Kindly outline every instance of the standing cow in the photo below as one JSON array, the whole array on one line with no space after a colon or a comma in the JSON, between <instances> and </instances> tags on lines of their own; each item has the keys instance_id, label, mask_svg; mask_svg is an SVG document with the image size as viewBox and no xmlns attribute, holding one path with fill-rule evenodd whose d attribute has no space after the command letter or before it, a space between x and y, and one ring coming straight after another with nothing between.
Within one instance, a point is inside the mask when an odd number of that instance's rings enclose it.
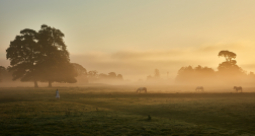
<instances>
[{"instance_id":1,"label":"standing cow","mask_svg":"<svg viewBox=\"0 0 255 136\"><path fill-rule=\"evenodd\" d=\"M238 93L239 89L242 93L242 87L240 85L239 87L235 86L234 86L233 90L234 88Z\"/></svg>"},{"instance_id":2,"label":"standing cow","mask_svg":"<svg viewBox=\"0 0 255 136\"><path fill-rule=\"evenodd\" d=\"M198 86L198 88L197 86L195 90L198 91L204 91L204 90L203 86Z\"/></svg>"},{"instance_id":3,"label":"standing cow","mask_svg":"<svg viewBox=\"0 0 255 136\"><path fill-rule=\"evenodd\" d=\"M145 87L141 87L137 89L136 92L138 93L139 92L143 92L147 93L147 88Z\"/></svg>"}]
</instances>

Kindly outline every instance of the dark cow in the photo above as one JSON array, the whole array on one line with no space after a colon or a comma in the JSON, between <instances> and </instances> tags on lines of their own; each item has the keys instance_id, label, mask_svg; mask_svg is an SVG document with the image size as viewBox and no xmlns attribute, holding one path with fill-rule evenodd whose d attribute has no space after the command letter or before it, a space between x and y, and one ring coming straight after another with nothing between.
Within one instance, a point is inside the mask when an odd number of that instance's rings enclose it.
<instances>
[{"instance_id":1,"label":"dark cow","mask_svg":"<svg viewBox=\"0 0 255 136\"><path fill-rule=\"evenodd\" d=\"M242 93L242 87L240 85L239 87L235 86L234 86L233 90L234 88L238 93L239 89Z\"/></svg>"}]
</instances>

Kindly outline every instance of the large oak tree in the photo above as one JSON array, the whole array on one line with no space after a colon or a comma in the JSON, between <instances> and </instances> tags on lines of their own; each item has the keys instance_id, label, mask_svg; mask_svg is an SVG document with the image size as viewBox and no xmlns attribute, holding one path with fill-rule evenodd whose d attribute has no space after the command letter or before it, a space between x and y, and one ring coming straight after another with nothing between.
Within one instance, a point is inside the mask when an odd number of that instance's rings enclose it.
<instances>
[{"instance_id":1,"label":"large oak tree","mask_svg":"<svg viewBox=\"0 0 255 136\"><path fill-rule=\"evenodd\" d=\"M69 55L68 50L67 52L66 46L63 40L64 34L60 30L50 27L46 25L42 25L40 30L37 32L31 29L25 29L20 32L20 35L16 36L15 40L11 42L9 47L6 51L7 53L7 57L10 61L10 65L9 70L13 72L13 80L21 79L21 81L33 81L35 86L38 87L37 82L40 81L45 82L49 82L49 87L51 87L53 82L67 82L72 83L76 82L75 76L77 76L77 74L70 62Z\"/></svg>"}]
</instances>

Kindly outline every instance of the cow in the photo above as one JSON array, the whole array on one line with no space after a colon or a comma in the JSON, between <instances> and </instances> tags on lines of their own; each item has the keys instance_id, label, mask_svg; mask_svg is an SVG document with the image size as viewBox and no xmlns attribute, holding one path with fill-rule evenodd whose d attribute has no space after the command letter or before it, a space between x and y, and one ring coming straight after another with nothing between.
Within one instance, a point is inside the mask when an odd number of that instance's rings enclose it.
<instances>
[{"instance_id":1,"label":"cow","mask_svg":"<svg viewBox=\"0 0 255 136\"><path fill-rule=\"evenodd\" d=\"M203 86L198 86L198 88L197 86L195 90L198 91L204 91L204 90Z\"/></svg>"},{"instance_id":2,"label":"cow","mask_svg":"<svg viewBox=\"0 0 255 136\"><path fill-rule=\"evenodd\" d=\"M143 90L146 94L147 92L147 88L145 87L141 87L137 89L136 92L138 93L139 92L143 92Z\"/></svg>"},{"instance_id":3,"label":"cow","mask_svg":"<svg viewBox=\"0 0 255 136\"><path fill-rule=\"evenodd\" d=\"M240 85L239 87L235 86L234 86L233 90L234 89L238 92L239 89L242 93L242 87Z\"/></svg>"}]
</instances>

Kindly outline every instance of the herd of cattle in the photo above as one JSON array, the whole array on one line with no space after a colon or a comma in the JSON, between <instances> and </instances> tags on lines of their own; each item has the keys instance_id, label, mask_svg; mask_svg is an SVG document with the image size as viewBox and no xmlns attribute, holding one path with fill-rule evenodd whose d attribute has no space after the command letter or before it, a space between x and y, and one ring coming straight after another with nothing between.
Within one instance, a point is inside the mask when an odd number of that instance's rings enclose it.
<instances>
[{"instance_id":1,"label":"herd of cattle","mask_svg":"<svg viewBox=\"0 0 255 136\"><path fill-rule=\"evenodd\" d=\"M145 87L141 87L137 89L136 92L138 93L141 92L139 93L143 92L147 93L147 88ZM233 90L234 88L238 93L238 91L242 92L243 90L241 86L237 87L238 86L234 86ZM198 91L204 91L204 87L202 86L198 86L198 88L197 86L195 90Z\"/></svg>"}]
</instances>

